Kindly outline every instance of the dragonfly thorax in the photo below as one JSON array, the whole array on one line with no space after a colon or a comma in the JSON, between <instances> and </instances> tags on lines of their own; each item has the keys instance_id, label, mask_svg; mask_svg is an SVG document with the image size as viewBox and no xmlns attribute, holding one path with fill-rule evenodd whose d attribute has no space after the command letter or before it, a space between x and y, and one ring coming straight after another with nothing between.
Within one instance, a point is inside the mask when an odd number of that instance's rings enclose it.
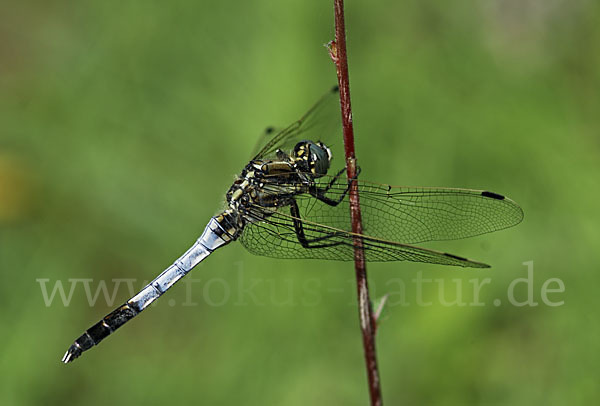
<instances>
[{"instance_id":1,"label":"dragonfly thorax","mask_svg":"<svg viewBox=\"0 0 600 406\"><path fill-rule=\"evenodd\" d=\"M238 176L234 183L226 194L226 198L228 203L231 208L236 210L240 207L238 206L247 204L250 199L255 196L255 185L257 181L256 172L255 170L251 170L247 167L242 173L241 176Z\"/></svg>"},{"instance_id":2,"label":"dragonfly thorax","mask_svg":"<svg viewBox=\"0 0 600 406\"><path fill-rule=\"evenodd\" d=\"M312 179L325 174L321 172L328 169L329 158L328 151L324 145L320 146L311 142L307 142L304 144L313 144L308 146L304 153L297 155L293 152L289 154L278 152L278 159L272 160L254 160L250 162L236 179L226 195L227 204L231 210L239 213L243 223L254 222L270 217L277 208L289 206L297 194L306 193L313 184ZM312 158L302 159L313 146L315 150L311 152ZM313 171L305 169L313 167Z\"/></svg>"}]
</instances>

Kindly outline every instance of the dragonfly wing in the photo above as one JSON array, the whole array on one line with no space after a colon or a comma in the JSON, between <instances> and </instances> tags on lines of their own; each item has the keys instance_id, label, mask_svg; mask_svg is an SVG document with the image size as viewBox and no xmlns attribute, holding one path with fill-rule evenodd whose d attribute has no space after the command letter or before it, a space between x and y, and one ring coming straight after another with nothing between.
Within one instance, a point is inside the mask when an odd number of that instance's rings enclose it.
<instances>
[{"instance_id":1,"label":"dragonfly wing","mask_svg":"<svg viewBox=\"0 0 600 406\"><path fill-rule=\"evenodd\" d=\"M271 130L272 128L265 132L259 141L253 153L253 159L262 159L273 157L278 149L288 152L301 140L305 140L320 141L324 142L331 148L328 141L335 138L338 134L341 123L341 118L339 110L339 106L338 89L335 87L321 97L315 105L297 121L280 130Z\"/></svg>"},{"instance_id":2,"label":"dragonfly wing","mask_svg":"<svg viewBox=\"0 0 600 406\"><path fill-rule=\"evenodd\" d=\"M487 233L511 227L522 221L524 212L513 200L493 192L466 189L397 187L381 184L359 181L358 186L364 233L370 237L410 244L432 241L460 239ZM335 201L343 198L337 206L328 205L307 194L296 196L302 219L347 231L351 230L349 215L349 202L347 192L347 181L343 175L336 179L324 196ZM325 177L320 180L320 187L324 187L334 179L330 177Z\"/></svg>"},{"instance_id":3,"label":"dragonfly wing","mask_svg":"<svg viewBox=\"0 0 600 406\"><path fill-rule=\"evenodd\" d=\"M253 254L276 258L297 259L320 259L346 261L354 261L354 241L357 236L363 243L366 260L376 262L399 261L406 261L479 268L488 268L488 265L450 254L362 235L357 235L345 230L334 228L308 221L302 220L304 234L307 240L316 242L310 244L314 247L304 247L299 241L294 225L294 217L283 212L284 208L273 212L267 219L246 225L240 239L243 246Z\"/></svg>"}]
</instances>

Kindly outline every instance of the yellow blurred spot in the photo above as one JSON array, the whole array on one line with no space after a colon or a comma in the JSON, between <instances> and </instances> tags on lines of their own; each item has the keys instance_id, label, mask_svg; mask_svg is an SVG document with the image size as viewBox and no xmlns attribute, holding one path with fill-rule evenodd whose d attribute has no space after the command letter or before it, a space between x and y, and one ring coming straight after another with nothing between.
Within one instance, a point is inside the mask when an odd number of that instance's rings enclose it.
<instances>
[{"instance_id":1,"label":"yellow blurred spot","mask_svg":"<svg viewBox=\"0 0 600 406\"><path fill-rule=\"evenodd\" d=\"M30 180L26 173L24 166L16 157L5 153L0 153L0 225L16 221L25 216L30 206Z\"/></svg>"}]
</instances>

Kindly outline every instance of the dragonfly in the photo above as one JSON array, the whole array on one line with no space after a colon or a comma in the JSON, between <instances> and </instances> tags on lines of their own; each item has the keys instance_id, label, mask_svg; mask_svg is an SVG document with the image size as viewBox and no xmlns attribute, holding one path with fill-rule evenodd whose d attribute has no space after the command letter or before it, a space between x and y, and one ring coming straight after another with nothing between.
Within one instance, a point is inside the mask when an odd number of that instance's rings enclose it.
<instances>
[{"instance_id":1,"label":"dragonfly","mask_svg":"<svg viewBox=\"0 0 600 406\"><path fill-rule=\"evenodd\" d=\"M394 186L364 181L358 177L349 180L343 175L345 167L332 171L335 141L325 141L338 134L341 122L337 86L326 94L297 121L279 130L268 128L259 142L253 157L237 177L225 196L226 208L210 219L200 238L179 258L133 297L85 331L69 348L61 360L65 363L71 362L139 314L214 251L237 240L252 254L278 258L353 261L356 238L361 239L366 261L406 261L486 269L489 265L460 256L414 245L422 242L460 239L508 228L522 221L524 212L514 201L500 194L483 190ZM351 232L349 193L350 182L357 182L363 224L363 235Z\"/></svg>"}]
</instances>

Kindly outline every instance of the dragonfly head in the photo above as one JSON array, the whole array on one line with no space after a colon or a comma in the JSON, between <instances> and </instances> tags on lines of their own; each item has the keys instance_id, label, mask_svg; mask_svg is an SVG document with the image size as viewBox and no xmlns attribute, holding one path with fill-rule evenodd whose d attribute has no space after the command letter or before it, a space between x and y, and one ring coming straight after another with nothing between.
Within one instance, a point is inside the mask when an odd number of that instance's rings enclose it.
<instances>
[{"instance_id":1,"label":"dragonfly head","mask_svg":"<svg viewBox=\"0 0 600 406\"><path fill-rule=\"evenodd\" d=\"M327 174L332 156L331 150L326 145L321 142L316 143L311 141L305 140L296 144L292 153L292 159L300 170L304 172L310 172L316 177L320 177Z\"/></svg>"}]
</instances>

